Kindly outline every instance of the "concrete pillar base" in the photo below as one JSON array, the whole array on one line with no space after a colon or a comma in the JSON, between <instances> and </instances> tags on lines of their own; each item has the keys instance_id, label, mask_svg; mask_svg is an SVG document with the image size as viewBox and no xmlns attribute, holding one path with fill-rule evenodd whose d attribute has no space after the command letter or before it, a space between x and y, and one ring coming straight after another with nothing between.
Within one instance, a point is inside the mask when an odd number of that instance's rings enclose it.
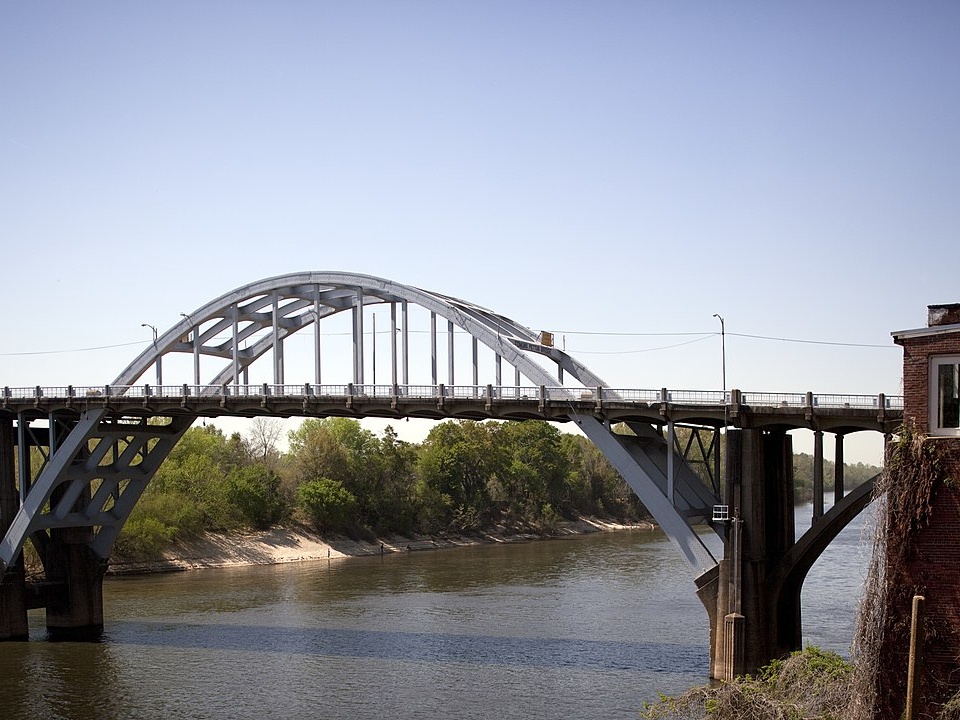
<instances>
[{"instance_id":1,"label":"concrete pillar base","mask_svg":"<svg viewBox=\"0 0 960 720\"><path fill-rule=\"evenodd\" d=\"M9 570L2 578L0 582L0 641L21 641L29 639L29 634L27 614L27 592L22 562Z\"/></svg>"},{"instance_id":2,"label":"concrete pillar base","mask_svg":"<svg viewBox=\"0 0 960 720\"><path fill-rule=\"evenodd\" d=\"M720 671L719 678L726 681L732 681L737 677L745 674L744 654L745 634L745 617L738 613L730 613L724 617L724 641L722 665L718 670Z\"/></svg>"},{"instance_id":3,"label":"concrete pillar base","mask_svg":"<svg viewBox=\"0 0 960 720\"><path fill-rule=\"evenodd\" d=\"M47 552L47 572L48 580L65 582L65 588L49 601L46 607L46 621L49 638L53 640L74 640L87 641L100 639L103 629L103 611L102 582L107 563L96 556L85 543L75 541L83 539L72 536L69 530L54 530Z\"/></svg>"}]
</instances>

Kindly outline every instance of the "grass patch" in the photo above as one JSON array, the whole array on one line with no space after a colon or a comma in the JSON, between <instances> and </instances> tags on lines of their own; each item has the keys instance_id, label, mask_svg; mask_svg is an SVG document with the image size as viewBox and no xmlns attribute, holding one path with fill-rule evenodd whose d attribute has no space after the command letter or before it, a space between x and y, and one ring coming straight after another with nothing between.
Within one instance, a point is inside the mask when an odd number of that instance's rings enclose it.
<instances>
[{"instance_id":1,"label":"grass patch","mask_svg":"<svg viewBox=\"0 0 960 720\"><path fill-rule=\"evenodd\" d=\"M850 698L852 666L835 653L809 645L805 650L795 652L787 660L777 660L762 668L756 676L746 676L732 682L694 688L677 697L663 697L656 703L647 705L641 714L642 718L653 720L837 720L843 717Z\"/></svg>"}]
</instances>

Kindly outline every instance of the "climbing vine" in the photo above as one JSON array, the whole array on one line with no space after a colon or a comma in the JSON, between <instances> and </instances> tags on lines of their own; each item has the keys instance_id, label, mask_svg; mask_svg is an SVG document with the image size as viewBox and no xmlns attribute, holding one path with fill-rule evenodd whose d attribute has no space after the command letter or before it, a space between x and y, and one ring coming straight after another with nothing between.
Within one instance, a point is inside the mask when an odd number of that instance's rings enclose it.
<instances>
[{"instance_id":1,"label":"climbing vine","mask_svg":"<svg viewBox=\"0 0 960 720\"><path fill-rule=\"evenodd\" d=\"M896 441L889 444L883 473L876 483L874 493L877 504L876 524L872 558L865 584L853 647L856 666L850 720L872 720L879 717L897 717L903 709L890 707L890 693L882 690L904 686L904 666L894 668L880 662L882 657L890 657L890 649L901 645L910 632L910 607L913 595L924 593L924 588L910 582L909 567L914 554L916 535L928 525L932 516L934 499L940 485L952 483L944 477L944 465L936 442L911 427L903 427Z\"/></svg>"}]
</instances>

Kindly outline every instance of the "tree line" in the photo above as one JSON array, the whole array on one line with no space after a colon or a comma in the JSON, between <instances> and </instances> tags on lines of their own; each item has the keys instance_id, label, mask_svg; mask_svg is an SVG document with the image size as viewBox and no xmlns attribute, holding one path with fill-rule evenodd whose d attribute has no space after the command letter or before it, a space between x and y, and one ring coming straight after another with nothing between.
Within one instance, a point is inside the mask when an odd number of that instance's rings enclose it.
<instances>
[{"instance_id":1,"label":"tree line","mask_svg":"<svg viewBox=\"0 0 960 720\"><path fill-rule=\"evenodd\" d=\"M495 527L549 531L563 518L587 515L633 521L647 516L644 507L598 449L584 437L561 432L553 425L542 421L508 422L447 421L436 424L420 444L401 440L391 426L378 436L351 418L310 418L288 434L286 452L277 449L281 431L278 421L257 419L248 433L227 436L214 425L194 426L187 431L154 476L118 538L117 551L129 556L156 556L174 540L210 530L264 529L288 521L304 522L319 531L352 535L467 533Z\"/></svg>"},{"instance_id":2,"label":"tree line","mask_svg":"<svg viewBox=\"0 0 960 720\"><path fill-rule=\"evenodd\" d=\"M318 531L362 537L390 534L468 533L499 527L512 530L551 531L562 519L585 515L634 521L650 516L602 453L585 437L561 432L555 425L540 421L510 422L445 421L434 425L422 443L404 442L390 426L377 436L352 418L310 418L287 435L287 451L277 449L283 427L276 420L256 419L247 433L227 436L213 424L190 428L164 462L135 507L118 540L117 551L129 557L155 557L174 540L212 530L262 529L290 521L305 523ZM794 464L798 501L809 500L812 483L812 457L798 454ZM870 466L846 466L847 483L856 484L879 470ZM826 468L825 477L832 478L832 468Z\"/></svg>"}]
</instances>

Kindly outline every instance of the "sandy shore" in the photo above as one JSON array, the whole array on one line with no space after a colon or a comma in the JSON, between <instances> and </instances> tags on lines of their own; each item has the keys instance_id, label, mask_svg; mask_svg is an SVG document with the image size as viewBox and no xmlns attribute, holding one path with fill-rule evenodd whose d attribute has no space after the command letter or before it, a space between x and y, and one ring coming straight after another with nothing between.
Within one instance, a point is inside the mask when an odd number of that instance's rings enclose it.
<instances>
[{"instance_id":1,"label":"sandy shore","mask_svg":"<svg viewBox=\"0 0 960 720\"><path fill-rule=\"evenodd\" d=\"M237 534L208 533L200 538L179 542L159 560L148 562L131 562L118 557L111 559L108 574L127 574L174 571L247 565L261 565L358 556L437 549L497 542L517 542L598 532L631 529L651 530L655 527L650 523L626 525L589 518L563 522L556 532L548 535L521 533L488 533L471 536L430 537L418 536L408 538L396 536L368 541L359 541L346 538L320 536L301 526L276 527L266 531Z\"/></svg>"}]
</instances>

